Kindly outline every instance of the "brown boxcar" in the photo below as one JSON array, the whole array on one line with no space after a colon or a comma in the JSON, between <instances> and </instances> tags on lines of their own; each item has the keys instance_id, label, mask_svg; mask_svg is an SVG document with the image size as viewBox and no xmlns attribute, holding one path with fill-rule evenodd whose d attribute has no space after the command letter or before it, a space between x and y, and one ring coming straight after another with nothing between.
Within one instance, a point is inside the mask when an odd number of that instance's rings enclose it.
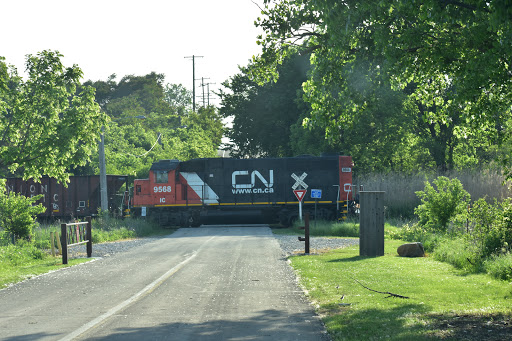
<instances>
[{"instance_id":1,"label":"brown boxcar","mask_svg":"<svg viewBox=\"0 0 512 341\"><path fill-rule=\"evenodd\" d=\"M100 206L100 198L99 175L92 176L71 176L67 187L57 182L55 178L43 177L38 183L31 180L26 181L20 178L7 178L7 191L23 194L24 196L31 197L41 194L43 197L37 202L42 204L47 210L39 216L50 218L79 217L92 216L97 214ZM127 176L107 175L107 182L108 206L110 211L115 211L122 207L123 199L123 195L117 195L120 189L126 182Z\"/></svg>"}]
</instances>

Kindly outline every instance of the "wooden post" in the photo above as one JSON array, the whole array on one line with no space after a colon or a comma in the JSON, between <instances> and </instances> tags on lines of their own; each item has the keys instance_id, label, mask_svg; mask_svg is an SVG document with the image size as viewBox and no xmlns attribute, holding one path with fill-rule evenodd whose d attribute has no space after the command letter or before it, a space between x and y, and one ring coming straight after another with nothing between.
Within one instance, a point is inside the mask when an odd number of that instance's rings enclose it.
<instances>
[{"instance_id":1,"label":"wooden post","mask_svg":"<svg viewBox=\"0 0 512 341\"><path fill-rule=\"evenodd\" d=\"M309 254L310 252L310 245L309 224L309 220L310 216L308 211L305 215L305 254Z\"/></svg>"},{"instance_id":2,"label":"wooden post","mask_svg":"<svg viewBox=\"0 0 512 341\"><path fill-rule=\"evenodd\" d=\"M57 242L57 246L60 254L62 254L62 245L59 234L58 232L55 232Z\"/></svg>"},{"instance_id":3,"label":"wooden post","mask_svg":"<svg viewBox=\"0 0 512 341\"><path fill-rule=\"evenodd\" d=\"M51 249L52 256L56 257L55 256L56 254L55 251L55 234L52 230L50 233Z\"/></svg>"},{"instance_id":4,"label":"wooden post","mask_svg":"<svg viewBox=\"0 0 512 341\"><path fill-rule=\"evenodd\" d=\"M65 223L62 223L61 226L61 235L62 255L62 260L63 264L68 264L68 260L67 243L67 227Z\"/></svg>"},{"instance_id":5,"label":"wooden post","mask_svg":"<svg viewBox=\"0 0 512 341\"><path fill-rule=\"evenodd\" d=\"M88 241L87 244L87 256L89 259L92 255L92 218L93 217L89 216L85 219L87 220L86 233L86 237Z\"/></svg>"},{"instance_id":6,"label":"wooden post","mask_svg":"<svg viewBox=\"0 0 512 341\"><path fill-rule=\"evenodd\" d=\"M367 256L371 257L382 256L384 255L384 196L385 192L377 191L362 191L360 194L360 256Z\"/></svg>"}]
</instances>

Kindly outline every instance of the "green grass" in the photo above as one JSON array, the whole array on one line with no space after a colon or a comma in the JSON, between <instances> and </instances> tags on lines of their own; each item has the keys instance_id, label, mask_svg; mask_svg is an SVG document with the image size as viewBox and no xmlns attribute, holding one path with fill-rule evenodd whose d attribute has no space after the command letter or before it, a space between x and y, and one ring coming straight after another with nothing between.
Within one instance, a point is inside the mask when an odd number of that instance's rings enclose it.
<instances>
[{"instance_id":1,"label":"green grass","mask_svg":"<svg viewBox=\"0 0 512 341\"><path fill-rule=\"evenodd\" d=\"M33 231L33 238L31 243L23 242L19 242L15 245L9 244L8 240L2 240L5 246L0 246L0 289L17 282L51 271L89 261L91 259L81 258L76 259L68 258L68 265L63 265L61 256L54 257L50 255L50 232L60 232L60 224L44 225L37 228ZM141 237L170 234L175 230L163 229L155 223L141 219L98 219L93 221L92 227L93 245L97 243L130 239Z\"/></svg>"},{"instance_id":2,"label":"green grass","mask_svg":"<svg viewBox=\"0 0 512 341\"><path fill-rule=\"evenodd\" d=\"M291 262L310 298L315 304L334 340L374 340L378 339L403 340L428 340L443 337L458 339L465 335L463 330L468 326L462 321L470 321L476 326L486 326L490 320L508 320L512 315L512 285L507 282L494 279L485 274L470 274L464 273L445 263L440 262L428 257L420 258L402 258L397 256L396 248L403 243L398 240L385 240L385 256L373 258L359 257L359 247L353 247L332 251L319 255L291 257ZM365 289L356 280L365 286L376 291L388 292L409 297L409 299L389 298L385 295ZM454 328L447 328L448 323Z\"/></svg>"},{"instance_id":3,"label":"green grass","mask_svg":"<svg viewBox=\"0 0 512 341\"><path fill-rule=\"evenodd\" d=\"M79 264L91 260L89 259L70 259L67 265L63 265L61 257L54 257L36 248L32 245L23 244L25 245L12 245L0 247L0 289L12 284L34 277L38 275L62 268Z\"/></svg>"}]
</instances>

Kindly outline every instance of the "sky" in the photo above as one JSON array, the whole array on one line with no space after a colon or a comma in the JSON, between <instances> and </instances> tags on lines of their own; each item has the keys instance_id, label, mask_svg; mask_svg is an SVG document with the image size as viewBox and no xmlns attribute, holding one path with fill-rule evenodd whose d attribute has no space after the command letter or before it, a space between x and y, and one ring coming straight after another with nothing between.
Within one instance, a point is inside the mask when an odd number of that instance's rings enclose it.
<instances>
[{"instance_id":1,"label":"sky","mask_svg":"<svg viewBox=\"0 0 512 341\"><path fill-rule=\"evenodd\" d=\"M226 79L238 73L238 66L245 66L252 57L261 51L256 43L257 35L262 31L254 26L254 22L261 12L256 3L262 4L262 0L148 0L141 1L124 0L2 0L0 18L0 56L5 57L5 62L15 66L21 75L25 71L25 56L45 50L58 50L63 56L63 66L78 65L84 72L84 80L105 80L115 72L118 81L125 75L142 76L154 71L165 75L165 83L182 84L192 91L192 59L187 57L195 55L195 79L204 78L204 83L210 83L210 91L216 91ZM196 95L202 95L201 79L196 84ZM212 94L210 104L219 104Z\"/></svg>"}]
</instances>

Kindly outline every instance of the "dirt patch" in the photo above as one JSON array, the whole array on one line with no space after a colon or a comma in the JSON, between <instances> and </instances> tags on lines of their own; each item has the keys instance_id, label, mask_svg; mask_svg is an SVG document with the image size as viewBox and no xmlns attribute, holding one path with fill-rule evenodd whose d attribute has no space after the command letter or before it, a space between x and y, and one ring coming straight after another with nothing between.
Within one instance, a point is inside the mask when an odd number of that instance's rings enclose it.
<instances>
[{"instance_id":1,"label":"dirt patch","mask_svg":"<svg viewBox=\"0 0 512 341\"><path fill-rule=\"evenodd\" d=\"M477 340L481 341L486 340L512 340L512 315L428 315L432 320L431 328L432 330L432 336L442 339L453 340Z\"/></svg>"}]
</instances>

